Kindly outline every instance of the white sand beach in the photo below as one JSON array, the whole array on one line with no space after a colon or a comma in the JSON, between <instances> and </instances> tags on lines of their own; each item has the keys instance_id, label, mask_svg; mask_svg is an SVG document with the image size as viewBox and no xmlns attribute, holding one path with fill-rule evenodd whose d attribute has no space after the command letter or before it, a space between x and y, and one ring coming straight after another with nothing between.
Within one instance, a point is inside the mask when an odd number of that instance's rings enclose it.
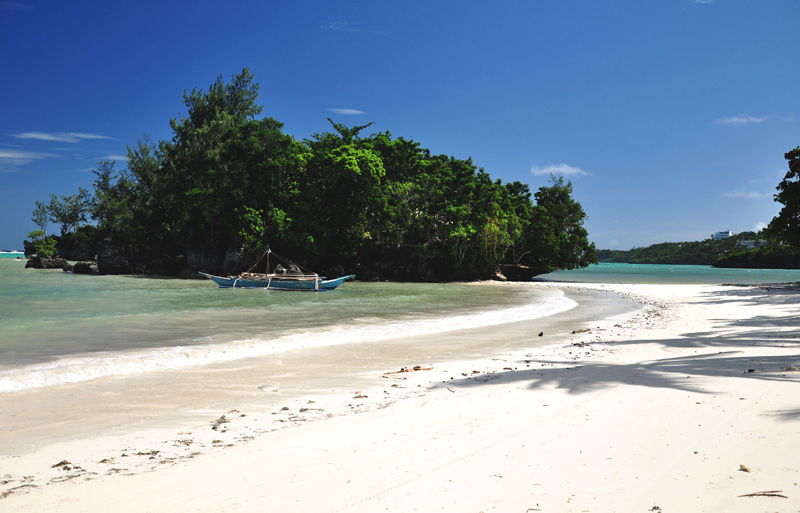
<instances>
[{"instance_id":1,"label":"white sand beach","mask_svg":"<svg viewBox=\"0 0 800 513\"><path fill-rule=\"evenodd\" d=\"M501 357L438 362L428 371L423 362L408 362L413 371L386 374L365 389L360 378L340 385L346 393L294 397L281 404L212 412L179 426L139 428L47 445L34 452L0 459L4 496L0 501L1 512L267 512L371 512L384 511L521 512L791 512L800 511L800 315L800 293L785 287L739 287L696 285L620 285L532 283L496 285L583 288L617 291L643 303L637 313L603 319L549 346L512 351ZM210 421L222 415L226 417L213 430Z\"/></svg>"}]
</instances>

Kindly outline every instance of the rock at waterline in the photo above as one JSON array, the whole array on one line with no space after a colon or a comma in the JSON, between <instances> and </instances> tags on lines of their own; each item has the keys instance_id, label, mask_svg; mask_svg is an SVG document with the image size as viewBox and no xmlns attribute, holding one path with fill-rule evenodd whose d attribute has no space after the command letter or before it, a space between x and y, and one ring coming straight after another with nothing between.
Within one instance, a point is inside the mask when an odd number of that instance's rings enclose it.
<instances>
[{"instance_id":1,"label":"rock at waterline","mask_svg":"<svg viewBox=\"0 0 800 513\"><path fill-rule=\"evenodd\" d=\"M34 253L26 264L25 268L44 269L62 269L69 267L68 263L65 259L58 257L44 257Z\"/></svg>"},{"instance_id":2,"label":"rock at waterline","mask_svg":"<svg viewBox=\"0 0 800 513\"><path fill-rule=\"evenodd\" d=\"M72 266L72 270L73 274L91 274L92 271L91 262L81 261L76 263Z\"/></svg>"},{"instance_id":3,"label":"rock at waterline","mask_svg":"<svg viewBox=\"0 0 800 513\"><path fill-rule=\"evenodd\" d=\"M100 274L108 275L131 274L131 269L126 254L124 246L109 239L106 239L103 244L103 247L97 256L98 270Z\"/></svg>"},{"instance_id":4,"label":"rock at waterline","mask_svg":"<svg viewBox=\"0 0 800 513\"><path fill-rule=\"evenodd\" d=\"M206 279L195 271L188 269L183 269L178 273L178 277L182 279L195 279L202 280Z\"/></svg>"}]
</instances>

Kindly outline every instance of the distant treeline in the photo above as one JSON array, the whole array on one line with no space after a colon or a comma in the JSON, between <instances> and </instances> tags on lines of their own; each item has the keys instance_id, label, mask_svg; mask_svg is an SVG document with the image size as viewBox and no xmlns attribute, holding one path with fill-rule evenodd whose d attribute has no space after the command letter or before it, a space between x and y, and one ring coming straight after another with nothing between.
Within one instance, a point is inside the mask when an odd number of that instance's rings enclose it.
<instances>
[{"instance_id":1,"label":"distant treeline","mask_svg":"<svg viewBox=\"0 0 800 513\"><path fill-rule=\"evenodd\" d=\"M800 269L800 251L790 246L782 244L771 244L771 245L749 250L733 251L721 256L714 265L715 267L728 268L752 268L775 269Z\"/></svg>"},{"instance_id":2,"label":"distant treeline","mask_svg":"<svg viewBox=\"0 0 800 513\"><path fill-rule=\"evenodd\" d=\"M496 180L470 160L433 154L418 143L386 132L362 135L371 124L349 127L329 120L333 130L300 141L282 131L283 124L270 117L256 119L263 109L255 104L259 88L247 68L226 85L220 77L206 92L196 89L182 96L188 116L171 119L172 139L153 142L145 138L128 149L126 170L115 170L115 162L100 162L92 191L79 188L78 194L38 202L32 218L44 232L49 221L61 227L57 251L102 251L102 241L115 240L116 254L143 261L139 272L149 272L146 260L183 257L187 268L212 272L237 272L251 265L268 246L286 257L316 269L342 268L372 277L418 280L486 277L502 264L523 264L538 274L596 263L595 248L583 226L586 215L580 204L573 200L571 183L551 176L550 183L533 193L525 183ZM38 234L36 243L43 246L46 235Z\"/></svg>"},{"instance_id":3,"label":"distant treeline","mask_svg":"<svg viewBox=\"0 0 800 513\"><path fill-rule=\"evenodd\" d=\"M726 239L716 240L710 238L702 241L670 242L656 244L646 247L635 247L628 251L601 249L596 251L598 261L639 264L706 265L721 267L770 268L800 268L800 254L788 246L777 244L768 244L762 239L760 233L749 231L736 234ZM763 246L749 249L742 244L746 241L762 242Z\"/></svg>"}]
</instances>

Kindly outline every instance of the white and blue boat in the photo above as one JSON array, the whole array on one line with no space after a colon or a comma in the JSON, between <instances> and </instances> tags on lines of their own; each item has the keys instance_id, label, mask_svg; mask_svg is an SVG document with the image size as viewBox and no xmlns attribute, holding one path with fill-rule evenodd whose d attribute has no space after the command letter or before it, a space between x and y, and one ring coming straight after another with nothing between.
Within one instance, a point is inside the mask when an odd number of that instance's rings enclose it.
<instances>
[{"instance_id":1,"label":"white and blue boat","mask_svg":"<svg viewBox=\"0 0 800 513\"><path fill-rule=\"evenodd\" d=\"M262 288L270 290L309 291L322 291L333 290L348 279L354 278L354 274L333 279L326 279L315 274L311 275L290 275L274 273L269 274L243 273L235 277L221 277L200 272L200 274L212 280L223 288L233 287L238 288Z\"/></svg>"},{"instance_id":2,"label":"white and blue boat","mask_svg":"<svg viewBox=\"0 0 800 513\"><path fill-rule=\"evenodd\" d=\"M311 272L305 272L297 265L287 261L289 265L288 270L279 264L272 273L255 273L247 272L234 276L222 277L201 272L197 273L211 279L222 288L261 288L271 290L302 291L326 291L335 289L345 281L355 277L355 275L349 275L333 279L328 279ZM267 269L269 272L269 256L272 252L267 249Z\"/></svg>"}]
</instances>

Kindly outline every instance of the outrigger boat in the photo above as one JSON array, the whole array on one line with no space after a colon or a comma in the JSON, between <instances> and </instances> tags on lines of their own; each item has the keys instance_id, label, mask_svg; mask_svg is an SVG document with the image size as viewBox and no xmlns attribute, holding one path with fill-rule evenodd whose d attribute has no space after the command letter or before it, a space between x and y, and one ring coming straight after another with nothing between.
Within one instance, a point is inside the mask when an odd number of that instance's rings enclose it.
<instances>
[{"instance_id":1,"label":"outrigger boat","mask_svg":"<svg viewBox=\"0 0 800 513\"><path fill-rule=\"evenodd\" d=\"M213 280L222 288L262 288L270 290L307 291L322 291L333 290L347 280L356 276L350 275L329 280L314 273L302 270L299 266L279 257L274 255L289 265L288 269L279 264L275 268L275 272L269 273L269 255L273 254L268 248L266 252L267 260L267 274L246 272L236 276L221 277L200 272L199 274ZM250 270L257 266L257 262Z\"/></svg>"}]
</instances>

